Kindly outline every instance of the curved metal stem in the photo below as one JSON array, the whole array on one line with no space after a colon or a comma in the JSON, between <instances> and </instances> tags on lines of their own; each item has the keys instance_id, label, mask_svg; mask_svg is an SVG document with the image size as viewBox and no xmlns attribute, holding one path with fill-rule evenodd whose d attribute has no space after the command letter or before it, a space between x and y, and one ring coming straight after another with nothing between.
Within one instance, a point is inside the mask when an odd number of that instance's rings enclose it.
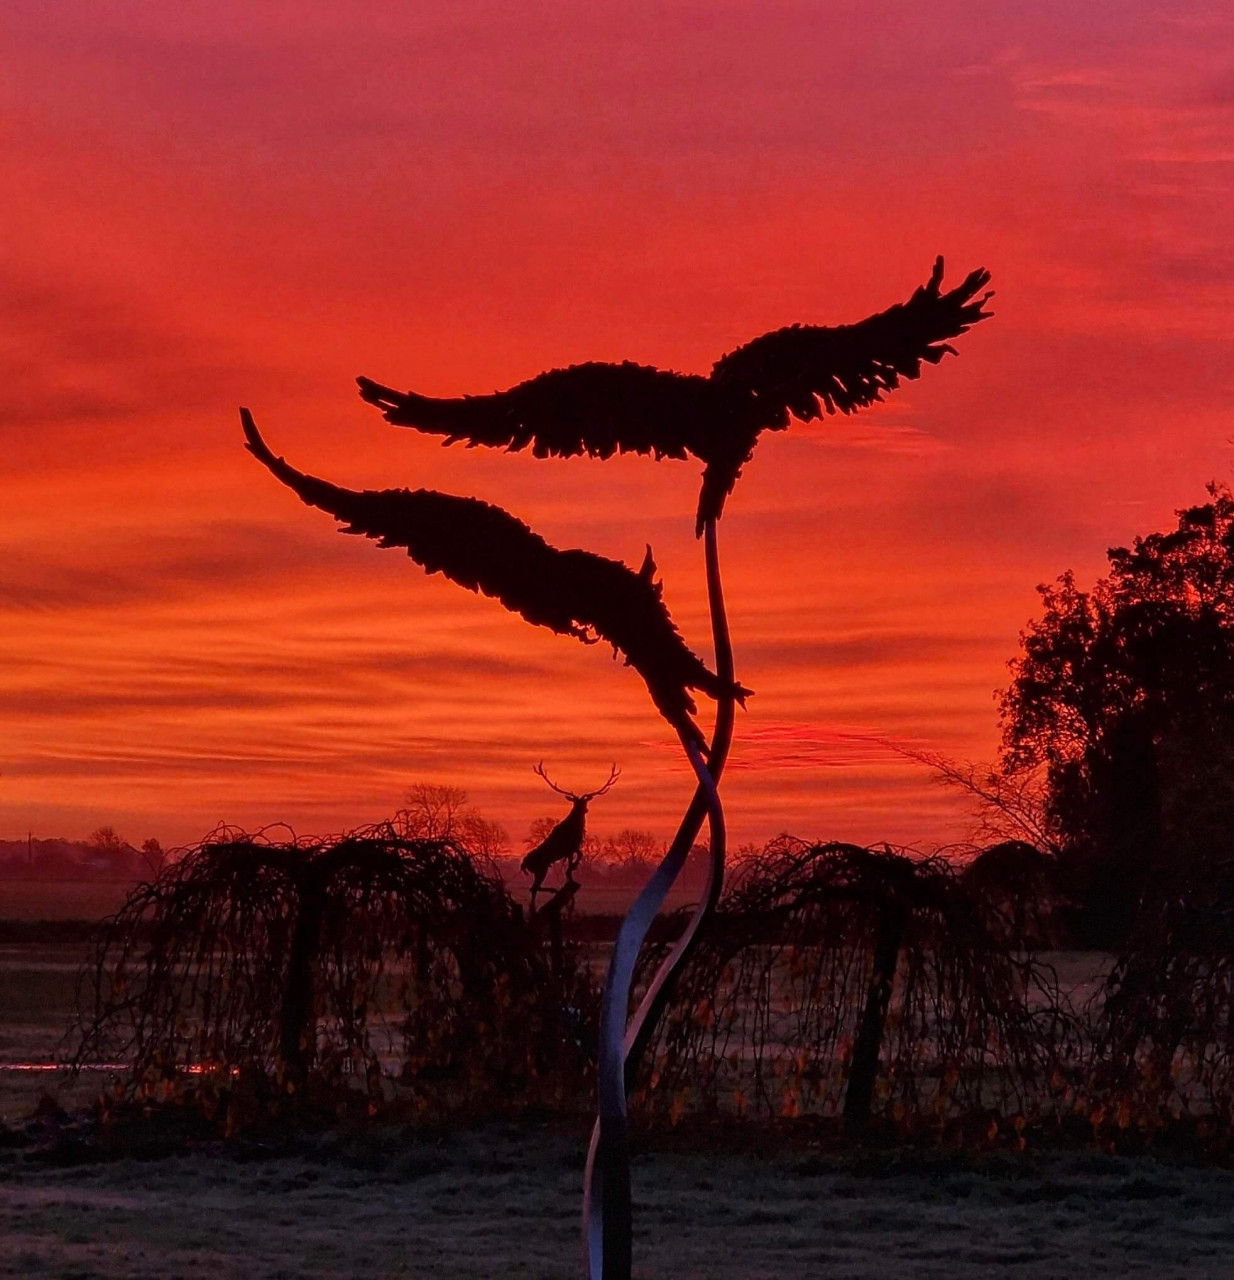
<instances>
[{"instance_id":1,"label":"curved metal stem","mask_svg":"<svg viewBox=\"0 0 1234 1280\"><path fill-rule=\"evenodd\" d=\"M620 926L603 993L601 1011L597 1122L593 1130L586 1165L584 1189L584 1236L590 1280L629 1280L631 1261L631 1222L626 1094L626 1080L650 1037L671 992L673 976L692 951L699 926L715 907L722 886L725 851L724 818L716 787L730 747L734 717L734 698L719 701L707 766L697 743L681 738L699 785L666 855L636 899ZM704 817L708 817L711 837L708 876L702 900L685 932L655 976L628 1029L625 1024L634 969L641 944L694 843ZM715 523L709 520L704 530L707 579L717 671L722 681L733 683L733 661L721 586Z\"/></svg>"},{"instance_id":2,"label":"curved metal stem","mask_svg":"<svg viewBox=\"0 0 1234 1280\"><path fill-rule=\"evenodd\" d=\"M589 1149L584 1190L584 1227L589 1273L592 1280L629 1280L631 1268L631 1243L632 1227L623 1031L629 991L639 947L671 884L667 857L644 887L622 923L614 949L601 1003L598 1118ZM723 866L725 839L724 816L717 791L698 744L683 736L682 743L706 799L713 865Z\"/></svg>"},{"instance_id":3,"label":"curved metal stem","mask_svg":"<svg viewBox=\"0 0 1234 1280\"><path fill-rule=\"evenodd\" d=\"M696 948L700 926L715 910L723 888L724 849L712 842L707 876L700 904L674 947L656 973L625 1033L625 1076L628 1089L672 993L675 978ZM715 520L709 520L705 526L706 571L717 675L729 685L734 683L734 661L727 621L718 556ZM731 744L736 700L727 698L719 702L709 757L709 771L712 781L718 786ZM707 803L702 787L698 788L668 855L682 842L687 855L697 835Z\"/></svg>"}]
</instances>

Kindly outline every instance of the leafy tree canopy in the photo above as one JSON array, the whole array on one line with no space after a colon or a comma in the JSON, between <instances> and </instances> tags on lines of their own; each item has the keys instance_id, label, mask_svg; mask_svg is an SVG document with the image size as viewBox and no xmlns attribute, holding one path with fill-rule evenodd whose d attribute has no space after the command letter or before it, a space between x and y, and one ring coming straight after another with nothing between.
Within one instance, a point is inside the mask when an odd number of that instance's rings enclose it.
<instances>
[{"instance_id":1,"label":"leafy tree canopy","mask_svg":"<svg viewBox=\"0 0 1234 1280\"><path fill-rule=\"evenodd\" d=\"M1227 487L1212 484L1209 502L1178 512L1177 528L1140 537L1107 553L1112 571L1089 591L1081 591L1070 571L1040 590L1045 614L1021 635L1021 655L1011 663L1012 682L1001 698L1002 766L1010 776L1040 771L1045 780L1046 823L1087 912L1089 940L1105 946L1124 936L1145 894L1234 852L1234 496Z\"/></svg>"}]
</instances>

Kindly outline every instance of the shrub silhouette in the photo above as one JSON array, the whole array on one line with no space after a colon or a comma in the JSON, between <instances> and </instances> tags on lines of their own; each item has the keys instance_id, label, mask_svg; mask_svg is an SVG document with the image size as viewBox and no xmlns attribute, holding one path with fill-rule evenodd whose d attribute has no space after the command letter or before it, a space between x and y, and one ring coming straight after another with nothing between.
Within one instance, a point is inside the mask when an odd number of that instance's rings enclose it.
<instances>
[{"instance_id":1,"label":"shrub silhouette","mask_svg":"<svg viewBox=\"0 0 1234 1280\"><path fill-rule=\"evenodd\" d=\"M1056 917L1062 904L1058 886L1058 870L1056 857L1022 840L1004 840L984 848L964 868L962 876L966 888L981 903L988 914L998 919L1009 946L1019 950L1037 950L1057 943L1061 931Z\"/></svg>"},{"instance_id":2,"label":"shrub silhouette","mask_svg":"<svg viewBox=\"0 0 1234 1280\"><path fill-rule=\"evenodd\" d=\"M1200 1119L1208 1129L1210 1140L1228 1143L1234 1138L1234 866L1230 863L1177 877L1139 913L1135 928L1088 1011L1095 1035L1081 1093L1096 1130L1126 1128L1147 1131L1168 1127L1185 1116Z\"/></svg>"}]
</instances>

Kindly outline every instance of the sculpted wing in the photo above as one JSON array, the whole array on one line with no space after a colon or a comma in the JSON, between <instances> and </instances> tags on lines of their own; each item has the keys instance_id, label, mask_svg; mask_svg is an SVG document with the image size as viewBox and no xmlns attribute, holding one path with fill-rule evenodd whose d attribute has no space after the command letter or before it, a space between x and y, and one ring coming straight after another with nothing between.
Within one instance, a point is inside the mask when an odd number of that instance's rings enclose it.
<instances>
[{"instance_id":1,"label":"sculpted wing","mask_svg":"<svg viewBox=\"0 0 1234 1280\"><path fill-rule=\"evenodd\" d=\"M970 273L956 289L942 293L943 259L938 258L929 281L904 302L855 324L832 327L794 325L760 336L717 361L709 377L686 375L631 363L588 363L550 371L497 394L440 399L390 389L365 378L357 379L362 397L382 410L388 421L458 441L516 451L529 447L537 457L589 455L605 459L618 451L681 459L691 453L706 463L698 513L698 530L708 518L717 518L762 430L787 428L792 416L807 421L827 413L850 413L875 401L951 351L950 341L990 314L982 308L991 295L980 293L991 277L983 268Z\"/></svg>"},{"instance_id":2,"label":"sculpted wing","mask_svg":"<svg viewBox=\"0 0 1234 1280\"><path fill-rule=\"evenodd\" d=\"M717 518L762 430L787 428L792 417L806 422L828 413L851 413L882 399L883 393L920 374L922 363L937 364L946 353L956 353L948 342L991 314L982 308L992 294L977 295L991 279L988 270L973 270L956 289L942 293L943 258L937 258L930 280L903 302L852 325L829 327L794 325L762 335L718 360L711 375L718 401L730 407L708 455L698 515L699 529L707 518Z\"/></svg>"},{"instance_id":3,"label":"sculpted wing","mask_svg":"<svg viewBox=\"0 0 1234 1280\"><path fill-rule=\"evenodd\" d=\"M240 410L248 450L307 504L325 510L345 525L344 532L367 536L383 547L401 547L430 574L438 572L460 585L493 597L530 622L590 643L605 639L643 676L656 706L672 725L698 742L702 736L689 718L696 708L689 690L700 690L715 698L731 692L743 698L747 691L737 686L730 689L688 648L668 615L650 551L638 573L623 564L585 551L556 549L505 510L478 500L427 490L352 491L300 472L270 452L246 409Z\"/></svg>"},{"instance_id":4,"label":"sculpted wing","mask_svg":"<svg viewBox=\"0 0 1234 1280\"><path fill-rule=\"evenodd\" d=\"M518 451L530 446L536 457L589 455L605 459L619 451L682 458L694 451L697 434L708 425L711 386L708 379L626 362L620 364L588 363L550 371L496 394L437 399L394 390L361 377L357 380L362 398L379 408L389 422L444 436L449 444L458 441Z\"/></svg>"},{"instance_id":5,"label":"sculpted wing","mask_svg":"<svg viewBox=\"0 0 1234 1280\"><path fill-rule=\"evenodd\" d=\"M849 413L880 400L884 391L896 389L901 378L914 379L920 375L922 361L936 365L946 353L956 354L948 342L991 314L982 308L992 294L975 295L990 281L989 271L976 269L955 289L942 294L943 258L937 258L929 283L918 288L908 300L853 325L830 327L795 325L765 334L719 359L713 369L712 380L727 391L751 391L762 406L765 428L787 427L790 414L805 422L826 413Z\"/></svg>"}]
</instances>

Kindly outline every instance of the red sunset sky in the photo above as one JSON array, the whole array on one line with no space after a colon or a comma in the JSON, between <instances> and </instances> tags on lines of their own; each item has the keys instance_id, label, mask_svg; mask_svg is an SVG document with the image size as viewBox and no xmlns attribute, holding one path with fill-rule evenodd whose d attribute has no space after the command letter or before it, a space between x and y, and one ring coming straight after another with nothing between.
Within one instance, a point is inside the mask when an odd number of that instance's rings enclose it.
<instances>
[{"instance_id":1,"label":"red sunset sky","mask_svg":"<svg viewBox=\"0 0 1234 1280\"><path fill-rule=\"evenodd\" d=\"M0 837L82 834L110 822L132 839L191 840L221 820L325 832L389 815L412 782L454 783L520 840L531 817L561 808L530 770L539 759L566 785L598 785L616 760L624 777L592 814L600 832L633 823L667 836L692 787L685 764L638 677L595 649L544 632L310 512L243 453L235 406L250 404L272 447L299 467L354 487L427 486L501 503L559 546L582 546L637 564L652 543L673 614L692 644L709 657L699 544L693 538L697 462L546 460L454 448L388 426L355 396L355 374L441 396L492 390L571 361L628 359L696 372L753 335L790 322L847 323L908 296L943 252L951 284L979 264L993 270L996 316L877 410L764 437L719 526L740 678L757 692L739 721L726 802L737 841L775 834L930 842L964 835L964 808L878 739L987 760L998 743L995 700L1041 582L1072 566L1086 583L1103 570L1105 548L1164 524L1234 463L1234 21L1212 2L922 3L510 3L148 3L6 0L0 31L2 482L0 486Z\"/></svg>"}]
</instances>

